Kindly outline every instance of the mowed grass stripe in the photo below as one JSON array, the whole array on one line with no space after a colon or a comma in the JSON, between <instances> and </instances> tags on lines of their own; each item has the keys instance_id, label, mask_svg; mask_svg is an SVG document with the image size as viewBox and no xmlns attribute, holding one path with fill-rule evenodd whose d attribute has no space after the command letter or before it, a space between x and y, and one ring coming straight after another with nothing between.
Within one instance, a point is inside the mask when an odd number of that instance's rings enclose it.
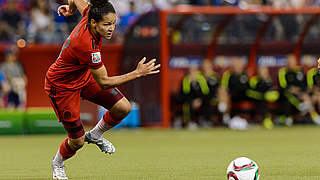
<instances>
[{"instance_id":1,"label":"mowed grass stripe","mask_svg":"<svg viewBox=\"0 0 320 180\"><path fill-rule=\"evenodd\" d=\"M234 131L224 128L216 128L196 131L156 129L117 130L106 133L105 137L115 144L117 152L113 155L102 154L95 145L87 145L73 158L66 162L66 171L70 179L111 180L215 180L226 180L226 168L230 161L237 157L246 156L256 161L261 168L261 180L320 180L320 147L319 143L320 131L319 127L311 126L288 127L267 130L260 128L253 128L247 131ZM0 136L0 179L51 179L51 160L65 136L61 135L29 135L27 136Z\"/></svg>"}]
</instances>

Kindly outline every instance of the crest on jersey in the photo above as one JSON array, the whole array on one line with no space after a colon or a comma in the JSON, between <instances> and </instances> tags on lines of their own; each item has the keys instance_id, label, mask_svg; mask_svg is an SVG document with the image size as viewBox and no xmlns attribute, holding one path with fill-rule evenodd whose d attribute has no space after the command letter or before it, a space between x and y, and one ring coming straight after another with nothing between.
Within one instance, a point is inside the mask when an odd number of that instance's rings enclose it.
<instances>
[{"instance_id":1,"label":"crest on jersey","mask_svg":"<svg viewBox=\"0 0 320 180\"><path fill-rule=\"evenodd\" d=\"M92 59L92 63L100 63L101 61L101 56L100 52L94 52L96 53L91 53Z\"/></svg>"}]
</instances>

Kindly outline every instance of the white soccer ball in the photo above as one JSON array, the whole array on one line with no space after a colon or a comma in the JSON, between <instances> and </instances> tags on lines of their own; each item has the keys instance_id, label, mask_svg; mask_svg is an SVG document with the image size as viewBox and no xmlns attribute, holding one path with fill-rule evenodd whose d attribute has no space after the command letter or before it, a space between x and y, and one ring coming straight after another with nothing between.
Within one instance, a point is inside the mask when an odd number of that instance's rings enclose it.
<instances>
[{"instance_id":1,"label":"white soccer ball","mask_svg":"<svg viewBox=\"0 0 320 180\"><path fill-rule=\"evenodd\" d=\"M245 157L241 157L232 161L229 165L227 169L227 176L228 180L259 180L260 174L259 168L257 164L257 163L250 159Z\"/></svg>"}]
</instances>

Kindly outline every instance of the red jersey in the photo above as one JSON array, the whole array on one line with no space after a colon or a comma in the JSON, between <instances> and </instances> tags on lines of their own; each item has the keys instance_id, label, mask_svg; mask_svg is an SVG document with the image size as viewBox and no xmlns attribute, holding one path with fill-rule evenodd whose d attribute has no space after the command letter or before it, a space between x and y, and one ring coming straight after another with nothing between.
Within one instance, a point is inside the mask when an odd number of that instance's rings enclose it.
<instances>
[{"instance_id":1,"label":"red jersey","mask_svg":"<svg viewBox=\"0 0 320 180\"><path fill-rule=\"evenodd\" d=\"M97 69L103 65L100 52L102 47L103 39L102 37L98 38L92 33L90 27L88 27L88 7L84 10L82 19L79 23L74 29L68 38L64 43L59 56L56 61L52 64L46 74L46 78L49 83L54 86L58 88L69 89L74 90L79 89L86 85L91 77L90 68Z\"/></svg>"}]
</instances>

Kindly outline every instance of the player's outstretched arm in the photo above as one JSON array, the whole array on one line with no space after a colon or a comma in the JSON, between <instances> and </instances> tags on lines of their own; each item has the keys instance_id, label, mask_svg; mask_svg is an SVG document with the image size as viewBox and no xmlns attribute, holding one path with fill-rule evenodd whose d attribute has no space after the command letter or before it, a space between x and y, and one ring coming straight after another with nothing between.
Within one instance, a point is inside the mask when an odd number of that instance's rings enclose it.
<instances>
[{"instance_id":1,"label":"player's outstretched arm","mask_svg":"<svg viewBox=\"0 0 320 180\"><path fill-rule=\"evenodd\" d=\"M146 63L145 64L146 58L143 58L138 64L136 69L134 71L118 76L108 76L105 66L100 67L102 68L96 69L91 69L91 74L92 72L93 76L102 89L106 89L110 88L115 87L122 84L140 77L159 73L160 64L155 64L156 59L152 59L152 60Z\"/></svg>"},{"instance_id":2,"label":"player's outstretched arm","mask_svg":"<svg viewBox=\"0 0 320 180\"><path fill-rule=\"evenodd\" d=\"M76 12L77 8L82 15L83 15L83 12L88 5L88 4L89 3L84 0L68 0L68 5L63 5L59 6L59 7L57 11L58 15L61 16L61 15L65 16L69 16L73 15Z\"/></svg>"},{"instance_id":3,"label":"player's outstretched arm","mask_svg":"<svg viewBox=\"0 0 320 180\"><path fill-rule=\"evenodd\" d=\"M317 61L318 65L318 69L320 70L320 57Z\"/></svg>"}]
</instances>

